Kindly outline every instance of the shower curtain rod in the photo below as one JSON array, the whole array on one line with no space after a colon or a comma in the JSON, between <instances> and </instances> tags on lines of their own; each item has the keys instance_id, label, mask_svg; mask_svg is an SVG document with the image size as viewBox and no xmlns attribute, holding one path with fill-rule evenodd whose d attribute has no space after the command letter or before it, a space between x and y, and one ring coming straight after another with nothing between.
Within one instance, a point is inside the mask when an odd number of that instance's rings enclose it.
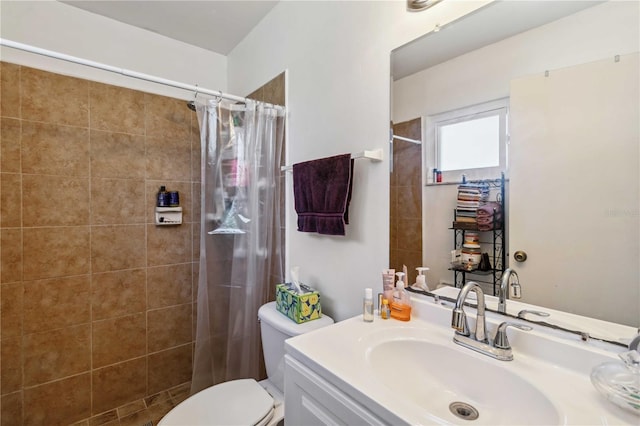
<instances>
[{"instance_id":1,"label":"shower curtain rod","mask_svg":"<svg viewBox=\"0 0 640 426\"><path fill-rule=\"evenodd\" d=\"M122 75L133 78L176 88L193 92L196 94L204 94L222 98L233 101L246 103L248 98L225 93L221 91L201 88L196 85L191 85L138 72L116 67L93 61L57 52L36 47L29 45L0 38L0 45L28 52L90 67ZM265 102L264 104L277 108L284 108L283 106L270 104Z\"/></svg>"}]
</instances>

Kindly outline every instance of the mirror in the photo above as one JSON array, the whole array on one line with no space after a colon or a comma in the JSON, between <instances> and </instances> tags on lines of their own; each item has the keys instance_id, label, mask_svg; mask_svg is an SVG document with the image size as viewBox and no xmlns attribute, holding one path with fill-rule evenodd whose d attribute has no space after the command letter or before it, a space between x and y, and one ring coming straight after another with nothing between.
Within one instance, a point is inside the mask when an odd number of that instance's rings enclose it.
<instances>
[{"instance_id":1,"label":"mirror","mask_svg":"<svg viewBox=\"0 0 640 426\"><path fill-rule=\"evenodd\" d=\"M510 127L512 135L507 174L506 216L508 265L518 271L524 302L628 326L631 333L640 326L640 257L639 166L637 57L639 48L638 2L557 1L552 3L533 1L496 1L450 24L392 51L392 123L397 124L446 112L510 96L515 89L521 94L518 99L539 95L542 90L530 89L538 84L554 87L550 82L563 77L561 87L572 86L576 80L571 73L582 76L595 65L634 62L635 82L629 87L632 117L625 122L630 131L622 136L606 134L597 141L579 140L573 149L591 152L596 145L603 146L605 155L559 155L554 149L533 154L523 153L517 144L541 128L558 126L532 120L556 115L559 111L533 110L520 101L510 107ZM457 183L427 184L427 173L423 170L422 210L423 264L431 269L428 274L429 288L454 283L453 273L449 270L453 240L451 226L457 193ZM581 129L589 121L601 122L602 114L611 114L614 121L629 109L597 113L595 118L580 110L580 101L572 103L572 117L563 120ZM553 227L571 232L555 232L540 239L540 232L520 232L534 226L527 218L544 214L556 219ZM593 77L573 93L550 92L536 102L548 104L568 97L577 98L601 82ZM547 201L522 210L525 187L552 195ZM586 200L566 186L568 182L593 185L594 196ZM623 88L607 88L600 95L600 104L609 104L611 90L625 92ZM624 194L613 203L597 204L603 194ZM556 169L577 174L551 179L542 179ZM529 260L520 264L512 259L515 251L527 251ZM596 211L588 223L570 218L582 218L581 208ZM540 264L537 249L553 255ZM601 173L601 180L592 184L592 170ZM614 169L616 178L610 179L602 174ZM610 271L609 275L597 277L601 271ZM628 143L611 143L622 138ZM555 138L544 133L543 140ZM562 133L557 140L569 139ZM626 174L618 175L618 169L624 169Z\"/></svg>"}]
</instances>

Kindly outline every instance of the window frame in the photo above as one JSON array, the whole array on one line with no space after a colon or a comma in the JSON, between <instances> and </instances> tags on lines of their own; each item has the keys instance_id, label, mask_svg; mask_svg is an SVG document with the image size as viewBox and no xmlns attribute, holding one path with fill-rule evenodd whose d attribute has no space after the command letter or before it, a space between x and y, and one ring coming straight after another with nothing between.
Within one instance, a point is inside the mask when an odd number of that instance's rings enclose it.
<instances>
[{"instance_id":1,"label":"window frame","mask_svg":"<svg viewBox=\"0 0 640 426\"><path fill-rule=\"evenodd\" d=\"M507 171L507 149L509 138L508 130L509 102L508 97L481 103L456 109L442 113L427 116L425 120L425 141L426 145L425 158L426 184L435 183L432 172L435 168L440 169L440 128L444 126L497 115L499 119L499 165L494 167L485 167L454 170L442 172L442 182L460 182L463 173L468 180L491 179L498 177L502 173Z\"/></svg>"}]
</instances>

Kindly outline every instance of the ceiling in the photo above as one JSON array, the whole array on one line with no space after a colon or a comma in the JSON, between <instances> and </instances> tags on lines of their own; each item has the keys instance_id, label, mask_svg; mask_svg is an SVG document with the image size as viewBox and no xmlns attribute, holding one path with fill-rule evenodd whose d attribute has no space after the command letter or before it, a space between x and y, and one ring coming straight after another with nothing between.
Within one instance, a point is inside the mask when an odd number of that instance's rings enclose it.
<instances>
[{"instance_id":1,"label":"ceiling","mask_svg":"<svg viewBox=\"0 0 640 426\"><path fill-rule=\"evenodd\" d=\"M392 76L395 81L453 58L564 17L604 2L602 1L556 0L552 1L532 0L512 1L495 1L443 27L438 32L432 32L392 51Z\"/></svg>"},{"instance_id":2,"label":"ceiling","mask_svg":"<svg viewBox=\"0 0 640 426\"><path fill-rule=\"evenodd\" d=\"M66 1L59 0L63 3L137 27L144 29L221 54L226 56L271 10L279 1L258 1L238 0L232 1L204 0L195 1L185 0L156 0Z\"/></svg>"}]
</instances>

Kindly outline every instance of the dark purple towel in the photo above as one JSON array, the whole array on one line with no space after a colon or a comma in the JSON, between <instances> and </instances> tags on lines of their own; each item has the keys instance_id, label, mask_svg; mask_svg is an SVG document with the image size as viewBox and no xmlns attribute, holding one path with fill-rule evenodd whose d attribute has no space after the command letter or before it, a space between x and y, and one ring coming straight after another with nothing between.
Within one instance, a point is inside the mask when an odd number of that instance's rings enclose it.
<instances>
[{"instance_id":1,"label":"dark purple towel","mask_svg":"<svg viewBox=\"0 0 640 426\"><path fill-rule=\"evenodd\" d=\"M349 153L327 158L299 163L293 165L293 180L294 186L295 208L298 215L298 231L305 232L315 232L328 235L345 235L345 224L349 224L348 215L348 208L351 197L353 169L353 161Z\"/></svg>"}]
</instances>

